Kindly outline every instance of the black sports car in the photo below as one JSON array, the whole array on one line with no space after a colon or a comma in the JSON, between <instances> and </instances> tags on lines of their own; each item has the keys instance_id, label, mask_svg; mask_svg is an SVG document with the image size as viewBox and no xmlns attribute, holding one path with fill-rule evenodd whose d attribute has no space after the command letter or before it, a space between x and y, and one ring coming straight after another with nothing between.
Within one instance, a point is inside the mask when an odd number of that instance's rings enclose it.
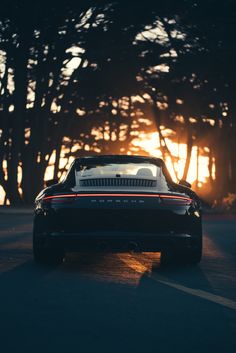
<instances>
[{"instance_id":1,"label":"black sports car","mask_svg":"<svg viewBox=\"0 0 236 353\"><path fill-rule=\"evenodd\" d=\"M202 235L201 210L199 198L190 188L187 182L174 183L171 178L162 159L137 156L113 155L109 156L87 157L75 159L63 181L45 188L36 198L36 203L33 236L33 247L34 259L38 262L61 262L67 251L93 251L125 252L131 250L145 252L152 252L161 251L163 255L171 253L173 257L189 263L197 263L201 260L202 246Z\"/></svg>"}]
</instances>

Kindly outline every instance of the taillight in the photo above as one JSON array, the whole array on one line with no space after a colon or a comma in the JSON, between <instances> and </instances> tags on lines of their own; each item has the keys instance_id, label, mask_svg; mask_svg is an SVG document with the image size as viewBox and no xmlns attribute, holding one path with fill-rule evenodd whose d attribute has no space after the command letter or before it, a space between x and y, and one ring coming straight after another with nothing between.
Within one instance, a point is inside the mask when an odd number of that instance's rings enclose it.
<instances>
[{"instance_id":1,"label":"taillight","mask_svg":"<svg viewBox=\"0 0 236 353\"><path fill-rule=\"evenodd\" d=\"M190 205L192 201L192 199L188 197L180 196L164 195L160 195L160 197L163 203L167 205Z\"/></svg>"},{"instance_id":2,"label":"taillight","mask_svg":"<svg viewBox=\"0 0 236 353\"><path fill-rule=\"evenodd\" d=\"M155 198L160 200L166 205L187 205L191 204L192 200L192 199L188 197L175 195L157 194L128 194L118 193L114 194L110 193L92 193L88 194L65 194L49 196L45 196L42 201L51 202L72 202L76 199L80 198L95 197L128 197Z\"/></svg>"},{"instance_id":3,"label":"taillight","mask_svg":"<svg viewBox=\"0 0 236 353\"><path fill-rule=\"evenodd\" d=\"M70 202L74 201L74 200L77 195L75 194L63 194L61 195L47 196L43 198L43 201L50 202Z\"/></svg>"}]
</instances>

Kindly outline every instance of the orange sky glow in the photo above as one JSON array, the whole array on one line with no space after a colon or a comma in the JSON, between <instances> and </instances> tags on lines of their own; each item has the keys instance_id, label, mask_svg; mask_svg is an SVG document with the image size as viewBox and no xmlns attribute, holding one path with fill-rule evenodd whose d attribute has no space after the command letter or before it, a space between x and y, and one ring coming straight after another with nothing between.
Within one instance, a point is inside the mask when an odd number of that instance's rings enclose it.
<instances>
[{"instance_id":1,"label":"orange sky glow","mask_svg":"<svg viewBox=\"0 0 236 353\"><path fill-rule=\"evenodd\" d=\"M190 165L187 181L192 184L196 181L197 175L197 169L198 169L198 187L200 188L207 180L209 176L208 165L209 159L207 156L203 156L199 155L198 162L198 168L197 166L197 148L195 145L192 150L191 160ZM175 174L173 170L173 166L171 162L169 157L166 158L166 164L169 171L174 181L179 181L176 179L181 179L183 172L185 163L186 155L186 144L182 143L178 144L173 142L168 138L166 138L167 145L173 157L178 157L178 161L174 165L177 177L176 178ZM159 140L157 132L153 132L149 133L140 133L138 138L134 138L133 143L133 147L141 147L145 151L152 156L157 157L162 157L159 146ZM53 178L53 167L55 159L55 155L52 155L49 165L46 170L45 179L49 180ZM0 204L3 204L5 195L3 188L0 185ZM60 169L65 165L66 159L62 157L60 161ZM70 163L75 159L71 156L69 161ZM21 171L19 168L19 178L20 180ZM131 150L129 154L134 154ZM213 178L214 176L214 169L213 171Z\"/></svg>"},{"instance_id":2,"label":"orange sky glow","mask_svg":"<svg viewBox=\"0 0 236 353\"><path fill-rule=\"evenodd\" d=\"M206 181L209 176L208 166L209 158L206 156L198 156L198 167L197 164L197 148L195 145L192 150L191 160L188 174L187 181L192 184L196 180L197 176L197 168L198 170L198 187L201 187ZM155 157L162 157L160 150L158 141L159 141L157 132L146 134L140 134L138 138L133 141L134 146L138 146L142 148L146 151L151 155ZM183 173L186 157L186 152L187 146L183 143L178 144L171 141L170 139L166 138L167 145L173 157L178 157L178 163L175 164L175 168L178 179L180 179ZM168 169L174 181L177 181L170 158L166 158L166 164ZM214 178L214 172L213 175Z\"/></svg>"}]
</instances>

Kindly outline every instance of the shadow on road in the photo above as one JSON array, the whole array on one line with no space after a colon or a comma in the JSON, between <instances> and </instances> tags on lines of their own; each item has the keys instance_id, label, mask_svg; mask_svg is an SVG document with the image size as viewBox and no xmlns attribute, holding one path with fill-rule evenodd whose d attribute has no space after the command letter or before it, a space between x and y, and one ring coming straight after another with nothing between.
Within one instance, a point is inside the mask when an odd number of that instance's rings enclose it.
<instances>
[{"instance_id":1,"label":"shadow on road","mask_svg":"<svg viewBox=\"0 0 236 353\"><path fill-rule=\"evenodd\" d=\"M232 333L226 319L225 312L221 307L159 283L145 273L137 273L113 254L79 254L69 256L66 262L58 266L46 266L36 265L31 259L1 275L0 307L1 315L0 319L2 338L1 345L3 353L11 353L16 351L42 353L71 351L112 353L129 352L141 353L146 352L189 352L194 353L223 352L234 352ZM200 267L192 268L185 268L178 266L158 270L154 272L186 286L198 286L202 289L210 291L210 286ZM134 257L147 265L152 265L152 260L140 254ZM132 276L138 279L137 285L130 285ZM127 279L127 283L115 281L122 276ZM130 255L124 254L130 262Z\"/></svg>"}]
</instances>

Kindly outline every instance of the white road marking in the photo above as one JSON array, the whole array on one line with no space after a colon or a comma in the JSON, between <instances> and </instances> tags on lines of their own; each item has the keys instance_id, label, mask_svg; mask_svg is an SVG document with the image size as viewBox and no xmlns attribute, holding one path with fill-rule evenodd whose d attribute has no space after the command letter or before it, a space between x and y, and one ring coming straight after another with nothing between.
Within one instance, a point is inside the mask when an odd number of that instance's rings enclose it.
<instances>
[{"instance_id":1,"label":"white road marking","mask_svg":"<svg viewBox=\"0 0 236 353\"><path fill-rule=\"evenodd\" d=\"M158 282L168 286L189 294L212 302L231 309L236 310L236 301L217 295L213 294L209 292L198 289L190 288L183 285L177 283L171 280L166 277L151 272L150 268L149 268L135 259L132 255L125 254L124 256L118 255L119 259L129 267L135 271L139 273L144 274L154 280Z\"/></svg>"}]
</instances>

